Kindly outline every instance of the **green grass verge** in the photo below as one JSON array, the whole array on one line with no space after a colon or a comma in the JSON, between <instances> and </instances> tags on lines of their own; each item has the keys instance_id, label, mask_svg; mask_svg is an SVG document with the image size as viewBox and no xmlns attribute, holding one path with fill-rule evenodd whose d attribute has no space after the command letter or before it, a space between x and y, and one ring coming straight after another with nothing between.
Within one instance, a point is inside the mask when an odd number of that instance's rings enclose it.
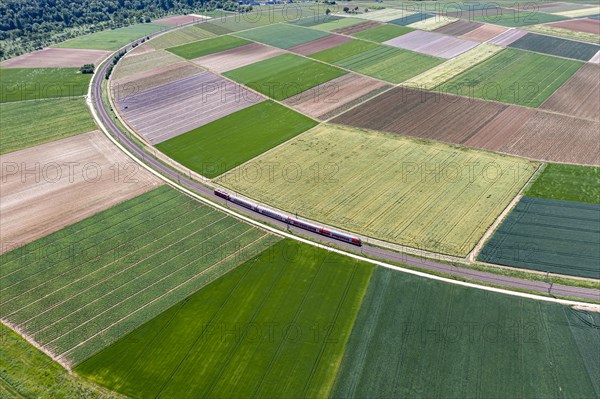
<instances>
[{"instance_id":1,"label":"green grass verge","mask_svg":"<svg viewBox=\"0 0 600 399\"><path fill-rule=\"evenodd\" d=\"M439 87L445 92L475 97L484 99L533 107L538 107L584 64L580 62L514 49L506 49L443 84Z\"/></svg>"},{"instance_id":2,"label":"green grass verge","mask_svg":"<svg viewBox=\"0 0 600 399\"><path fill-rule=\"evenodd\" d=\"M373 266L302 244L288 240L282 241L144 325L76 368L78 374L125 394L140 398L165 397L173 398L190 397L234 398L257 397L281 398L302 397L327 397L333 384L347 340L373 270Z\"/></svg>"},{"instance_id":3,"label":"green grass verge","mask_svg":"<svg viewBox=\"0 0 600 399\"><path fill-rule=\"evenodd\" d=\"M226 72L224 75L255 90L276 100L282 100L302 92L320 84L344 75L347 71L291 54L284 54L257 63Z\"/></svg>"},{"instance_id":4,"label":"green grass verge","mask_svg":"<svg viewBox=\"0 0 600 399\"><path fill-rule=\"evenodd\" d=\"M150 23L146 24L138 24L115 29L102 31L78 37L60 43L52 47L69 48L90 49L109 50L114 51L131 42L137 39L157 32L171 26L167 24Z\"/></svg>"},{"instance_id":5,"label":"green grass verge","mask_svg":"<svg viewBox=\"0 0 600 399\"><path fill-rule=\"evenodd\" d=\"M96 126L83 97L73 99L52 99L37 101L0 104L0 113L2 117L2 133L0 137L0 155L25 148L31 147L59 139L94 130Z\"/></svg>"},{"instance_id":6,"label":"green grass verge","mask_svg":"<svg viewBox=\"0 0 600 399\"><path fill-rule=\"evenodd\" d=\"M408 27L391 24L387 24L379 26L354 34L353 36L358 38L377 42L381 43L386 41L413 31L414 29Z\"/></svg>"},{"instance_id":7,"label":"green grass verge","mask_svg":"<svg viewBox=\"0 0 600 399\"><path fill-rule=\"evenodd\" d=\"M194 42L171 48L167 48L167 51L186 59L192 59L215 53L242 46L250 43L249 41L231 36L222 36L208 39Z\"/></svg>"},{"instance_id":8,"label":"green grass verge","mask_svg":"<svg viewBox=\"0 0 600 399\"><path fill-rule=\"evenodd\" d=\"M317 122L288 108L271 101L266 101L247 108L176 137L156 145L159 150L183 165L209 178L215 177L315 126Z\"/></svg>"},{"instance_id":9,"label":"green grass verge","mask_svg":"<svg viewBox=\"0 0 600 399\"><path fill-rule=\"evenodd\" d=\"M280 48L286 49L324 37L329 34L322 31L289 24L276 24L243 32L237 33L238 36Z\"/></svg>"},{"instance_id":10,"label":"green grass verge","mask_svg":"<svg viewBox=\"0 0 600 399\"><path fill-rule=\"evenodd\" d=\"M91 74L80 74L78 68L0 68L0 103L63 97L75 97L87 94L89 82L92 76Z\"/></svg>"},{"instance_id":11,"label":"green grass verge","mask_svg":"<svg viewBox=\"0 0 600 399\"><path fill-rule=\"evenodd\" d=\"M542 13L538 11L531 10L525 11L516 11L512 12L503 8L503 14L498 14L492 13L487 16L479 16L472 19L475 21L510 27L516 27L527 26L569 19L562 16Z\"/></svg>"},{"instance_id":12,"label":"green grass verge","mask_svg":"<svg viewBox=\"0 0 600 399\"><path fill-rule=\"evenodd\" d=\"M334 63L347 58L364 52L379 47L377 44L361 40L355 40L350 42L339 45L310 55L310 57L328 63Z\"/></svg>"},{"instance_id":13,"label":"green grass verge","mask_svg":"<svg viewBox=\"0 0 600 399\"><path fill-rule=\"evenodd\" d=\"M600 335L589 323L600 324L600 314L572 310L565 306L467 288L418 278L378 267L374 272L347 346L332 397L471 397L476 393L482 397L494 397L501 391L503 397L597 397L600 393L599 383L600 371L596 348L600 345Z\"/></svg>"},{"instance_id":14,"label":"green grass verge","mask_svg":"<svg viewBox=\"0 0 600 399\"><path fill-rule=\"evenodd\" d=\"M530 197L543 198L600 204L600 168L576 165L558 164L548 164L543 171L526 191L525 194Z\"/></svg>"}]
</instances>

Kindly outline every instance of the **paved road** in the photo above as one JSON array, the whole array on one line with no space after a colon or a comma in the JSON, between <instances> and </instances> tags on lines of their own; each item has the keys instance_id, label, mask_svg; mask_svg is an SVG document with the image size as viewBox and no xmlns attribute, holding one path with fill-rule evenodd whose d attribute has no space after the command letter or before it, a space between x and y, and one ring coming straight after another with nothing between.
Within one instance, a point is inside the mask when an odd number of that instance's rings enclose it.
<instances>
[{"instance_id":1,"label":"paved road","mask_svg":"<svg viewBox=\"0 0 600 399\"><path fill-rule=\"evenodd\" d=\"M114 137L128 150L139 159L143 160L147 165L173 181L215 202L226 205L240 213L247 215L253 218L265 221L282 229L290 231L324 244L334 244L339 247L352 251L357 251L358 247L305 231L267 217L226 201L214 195L212 189L198 183L166 166L152 156L142 150L114 124L115 115L105 109L102 99L102 82L109 64L107 61L97 73L93 83L91 100L99 117L110 133ZM431 260L423 259L373 246L365 245L359 249L363 254L386 261L398 262L425 270L440 272L455 276L515 289L524 289L535 292L600 301L600 290L554 285L539 281L532 281L499 275L441 263ZM159 35L163 31L150 36Z\"/></svg>"}]
</instances>

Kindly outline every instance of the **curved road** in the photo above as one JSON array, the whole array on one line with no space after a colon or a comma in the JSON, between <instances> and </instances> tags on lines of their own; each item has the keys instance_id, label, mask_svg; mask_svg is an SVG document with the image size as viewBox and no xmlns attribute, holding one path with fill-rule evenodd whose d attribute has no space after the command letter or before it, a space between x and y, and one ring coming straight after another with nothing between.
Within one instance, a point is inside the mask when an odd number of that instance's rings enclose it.
<instances>
[{"instance_id":1,"label":"curved road","mask_svg":"<svg viewBox=\"0 0 600 399\"><path fill-rule=\"evenodd\" d=\"M102 83L110 62L106 61L93 77L90 100L99 118L112 136L137 158L153 169L169 179L204 197L209 199L213 202L225 205L239 213L275 226L282 230L286 230L326 245L332 244L354 253L358 248L352 245L325 237L297 228L267 217L226 201L214 195L211 189L168 167L152 156L141 149L126 135L118 128L110 114L106 109L102 101ZM547 294L600 301L600 290L549 284L541 281L532 281L464 268L420 258L365 244L361 249L362 254L387 261L396 262L429 271L441 272L450 275L515 289L525 290ZM167 31L179 28L183 25L179 25L149 36L154 37ZM131 49L130 43L125 49Z\"/></svg>"}]
</instances>

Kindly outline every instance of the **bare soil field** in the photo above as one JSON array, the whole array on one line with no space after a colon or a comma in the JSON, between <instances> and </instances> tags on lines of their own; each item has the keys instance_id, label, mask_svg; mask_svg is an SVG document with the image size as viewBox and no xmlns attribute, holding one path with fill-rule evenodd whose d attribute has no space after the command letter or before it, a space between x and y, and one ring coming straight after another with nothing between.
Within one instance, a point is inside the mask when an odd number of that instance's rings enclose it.
<instances>
[{"instance_id":1,"label":"bare soil field","mask_svg":"<svg viewBox=\"0 0 600 399\"><path fill-rule=\"evenodd\" d=\"M159 86L117 101L122 113L130 124L151 143L156 144L204 125L225 116L263 101L264 98L242 87L208 71L204 71L165 85Z\"/></svg>"},{"instance_id":2,"label":"bare soil field","mask_svg":"<svg viewBox=\"0 0 600 399\"><path fill-rule=\"evenodd\" d=\"M474 22L463 20L458 21L454 22L434 30L434 32L455 36L461 36L478 28L482 26L482 23Z\"/></svg>"},{"instance_id":3,"label":"bare soil field","mask_svg":"<svg viewBox=\"0 0 600 399\"><path fill-rule=\"evenodd\" d=\"M113 72L112 78L116 80L125 78L137 74L181 62L183 59L171 53L164 50L155 50L157 51L148 52L138 55L130 55L123 57Z\"/></svg>"},{"instance_id":4,"label":"bare soil field","mask_svg":"<svg viewBox=\"0 0 600 399\"><path fill-rule=\"evenodd\" d=\"M283 101L283 103L303 113L315 118L321 118L326 115L339 108L343 107L347 104L374 92L378 92L390 86L377 80L350 73L315 87Z\"/></svg>"},{"instance_id":5,"label":"bare soil field","mask_svg":"<svg viewBox=\"0 0 600 399\"><path fill-rule=\"evenodd\" d=\"M257 43L251 43L246 45L239 47L197 58L192 61L209 69L221 73L248 65L285 53L285 51Z\"/></svg>"},{"instance_id":6,"label":"bare soil field","mask_svg":"<svg viewBox=\"0 0 600 399\"><path fill-rule=\"evenodd\" d=\"M25 54L2 62L0 66L7 68L48 68L71 67L80 67L86 64L92 64L97 65L107 56L111 53L111 51L84 49L50 48L44 48L44 49Z\"/></svg>"},{"instance_id":7,"label":"bare soil field","mask_svg":"<svg viewBox=\"0 0 600 399\"><path fill-rule=\"evenodd\" d=\"M595 120L600 121L600 66L588 63L581 68L541 105L541 108Z\"/></svg>"},{"instance_id":8,"label":"bare soil field","mask_svg":"<svg viewBox=\"0 0 600 399\"><path fill-rule=\"evenodd\" d=\"M469 40L474 40L484 42L494 38L499 35L507 31L507 28L495 25L485 24L478 28L460 36L461 38Z\"/></svg>"},{"instance_id":9,"label":"bare soil field","mask_svg":"<svg viewBox=\"0 0 600 399\"><path fill-rule=\"evenodd\" d=\"M528 32L517 29L510 29L505 32L501 34L489 41L489 43L503 46L507 46L512 43L521 38L527 34Z\"/></svg>"},{"instance_id":10,"label":"bare soil field","mask_svg":"<svg viewBox=\"0 0 600 399\"><path fill-rule=\"evenodd\" d=\"M599 51L588 61L591 63L600 64L600 51Z\"/></svg>"},{"instance_id":11,"label":"bare soil field","mask_svg":"<svg viewBox=\"0 0 600 399\"><path fill-rule=\"evenodd\" d=\"M382 25L384 23L377 21L369 21L367 22L361 23L347 27L337 29L333 29L332 32L347 35L352 35L363 31L369 29Z\"/></svg>"},{"instance_id":12,"label":"bare soil field","mask_svg":"<svg viewBox=\"0 0 600 399\"><path fill-rule=\"evenodd\" d=\"M158 20L154 21L156 23L176 25L189 24L187 23L197 22L209 19L208 17L199 18L199 16L189 15L178 15L180 16L175 16L163 18Z\"/></svg>"},{"instance_id":13,"label":"bare soil field","mask_svg":"<svg viewBox=\"0 0 600 399\"><path fill-rule=\"evenodd\" d=\"M312 54L346 43L354 40L352 38L340 35L330 35L313 41L289 48L288 51L290 51L302 55L308 55Z\"/></svg>"},{"instance_id":14,"label":"bare soil field","mask_svg":"<svg viewBox=\"0 0 600 399\"><path fill-rule=\"evenodd\" d=\"M138 46L127 54L128 57L139 55L143 55L152 52L156 50L155 48L148 44L143 44Z\"/></svg>"},{"instance_id":15,"label":"bare soil field","mask_svg":"<svg viewBox=\"0 0 600 399\"><path fill-rule=\"evenodd\" d=\"M67 138L0 156L2 166L2 189L0 195L0 254L20 246L51 233L121 202L157 187L161 182L144 170L138 167L126 156L116 149L104 135L98 131L88 133Z\"/></svg>"},{"instance_id":16,"label":"bare soil field","mask_svg":"<svg viewBox=\"0 0 600 399\"><path fill-rule=\"evenodd\" d=\"M419 31L414 31L398 37L384 42L385 44L400 48L414 51L432 56L449 59L461 54L477 46L479 42L464 40L433 32Z\"/></svg>"},{"instance_id":17,"label":"bare soil field","mask_svg":"<svg viewBox=\"0 0 600 399\"><path fill-rule=\"evenodd\" d=\"M580 32L589 33L600 35L600 20L593 19L589 18L583 18L581 19L576 19L551 23L548 24L548 25Z\"/></svg>"}]
</instances>

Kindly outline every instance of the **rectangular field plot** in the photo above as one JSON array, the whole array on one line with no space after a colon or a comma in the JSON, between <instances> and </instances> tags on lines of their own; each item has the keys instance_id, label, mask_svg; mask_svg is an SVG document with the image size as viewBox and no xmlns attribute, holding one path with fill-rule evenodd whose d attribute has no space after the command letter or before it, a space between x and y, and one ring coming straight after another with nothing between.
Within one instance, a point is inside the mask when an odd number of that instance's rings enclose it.
<instances>
[{"instance_id":1,"label":"rectangular field plot","mask_svg":"<svg viewBox=\"0 0 600 399\"><path fill-rule=\"evenodd\" d=\"M358 38L377 42L381 43L386 41L413 31L413 29L396 25L385 24L377 27L362 31L353 35Z\"/></svg>"},{"instance_id":2,"label":"rectangular field plot","mask_svg":"<svg viewBox=\"0 0 600 399\"><path fill-rule=\"evenodd\" d=\"M35 242L22 249L2 255L3 268L0 275L1 291L1 318L25 333L59 359L72 366L81 362L216 279L275 243L277 238L261 230L256 229L209 207L203 205L167 187L162 187L119 205Z\"/></svg>"},{"instance_id":3,"label":"rectangular field plot","mask_svg":"<svg viewBox=\"0 0 600 399\"><path fill-rule=\"evenodd\" d=\"M561 164L548 164L532 185L526 190L525 194L530 197L582 202L596 204L600 204L600 168L575 165Z\"/></svg>"},{"instance_id":4,"label":"rectangular field plot","mask_svg":"<svg viewBox=\"0 0 600 399\"><path fill-rule=\"evenodd\" d=\"M203 24L195 25L172 31L152 39L148 44L157 50L162 49L170 48L205 39L215 36L215 34L206 30L202 29Z\"/></svg>"},{"instance_id":5,"label":"rectangular field plot","mask_svg":"<svg viewBox=\"0 0 600 399\"><path fill-rule=\"evenodd\" d=\"M128 77L132 75L146 72L178 63L185 62L181 58L169 52L162 50L156 50L137 55L131 55L131 53L122 58L112 74L112 79L118 80Z\"/></svg>"},{"instance_id":6,"label":"rectangular field plot","mask_svg":"<svg viewBox=\"0 0 600 399\"><path fill-rule=\"evenodd\" d=\"M559 28L566 29L578 32L587 33L596 35L600 35L600 20L588 18L584 18L582 19L578 19L558 22L547 24L551 26Z\"/></svg>"},{"instance_id":7,"label":"rectangular field plot","mask_svg":"<svg viewBox=\"0 0 600 399\"><path fill-rule=\"evenodd\" d=\"M528 31L556 37L561 37L569 39L597 44L600 42L600 36L596 34L582 32L566 29L551 25L535 25L527 28Z\"/></svg>"},{"instance_id":8,"label":"rectangular field plot","mask_svg":"<svg viewBox=\"0 0 600 399\"><path fill-rule=\"evenodd\" d=\"M80 74L78 68L0 68L0 103L30 100L36 100L48 98L71 97L77 97L87 94L89 82L91 78L92 74Z\"/></svg>"},{"instance_id":9,"label":"rectangular field plot","mask_svg":"<svg viewBox=\"0 0 600 399\"><path fill-rule=\"evenodd\" d=\"M459 75L441 86L441 90L448 93L472 96L483 99L534 107L538 107L584 64L579 62L513 49L505 49L487 60Z\"/></svg>"},{"instance_id":10,"label":"rectangular field plot","mask_svg":"<svg viewBox=\"0 0 600 399\"><path fill-rule=\"evenodd\" d=\"M480 261L540 271L599 279L600 275L600 205L566 201L523 197L485 245L478 257Z\"/></svg>"},{"instance_id":11,"label":"rectangular field plot","mask_svg":"<svg viewBox=\"0 0 600 399\"><path fill-rule=\"evenodd\" d=\"M362 40L355 40L350 42L312 54L310 57L328 63L336 63L350 57L355 56L372 49L379 48L383 48L383 47L375 43Z\"/></svg>"},{"instance_id":12,"label":"rectangular field plot","mask_svg":"<svg viewBox=\"0 0 600 399\"><path fill-rule=\"evenodd\" d=\"M255 29L244 32L236 33L241 37L273 46L278 48L287 49L305 43L327 36L327 32L299 26L284 24L278 24Z\"/></svg>"},{"instance_id":13,"label":"rectangular field plot","mask_svg":"<svg viewBox=\"0 0 600 399\"><path fill-rule=\"evenodd\" d=\"M143 37L157 32L171 26L167 24L151 23L146 23L142 24L136 24L125 27L114 29L101 31L67 40L52 47L67 48L90 49L109 50L113 51L117 50L126 44Z\"/></svg>"},{"instance_id":14,"label":"rectangular field plot","mask_svg":"<svg viewBox=\"0 0 600 399\"><path fill-rule=\"evenodd\" d=\"M484 25L483 24L464 20L461 20L454 22L434 30L435 32L453 36L461 36L470 32Z\"/></svg>"},{"instance_id":15,"label":"rectangular field plot","mask_svg":"<svg viewBox=\"0 0 600 399\"><path fill-rule=\"evenodd\" d=\"M482 42L486 42L487 41L497 37L507 31L507 28L502 27L494 25L485 24L473 30L460 36L463 39L470 40L474 40Z\"/></svg>"},{"instance_id":16,"label":"rectangular field plot","mask_svg":"<svg viewBox=\"0 0 600 399\"><path fill-rule=\"evenodd\" d=\"M2 62L0 66L8 68L44 68L79 67L85 64L93 64L97 65L111 53L108 51L99 50L77 49L44 48L44 49L25 54Z\"/></svg>"},{"instance_id":17,"label":"rectangular field plot","mask_svg":"<svg viewBox=\"0 0 600 399\"><path fill-rule=\"evenodd\" d=\"M332 32L333 32L345 35L351 35L383 25L383 22L373 21L362 22L346 27L333 29Z\"/></svg>"},{"instance_id":18,"label":"rectangular field plot","mask_svg":"<svg viewBox=\"0 0 600 399\"><path fill-rule=\"evenodd\" d=\"M303 55L308 55L323 51L324 50L344 44L353 40L348 37L340 35L328 35L328 36L302 44L289 48L288 51L298 54Z\"/></svg>"},{"instance_id":19,"label":"rectangular field plot","mask_svg":"<svg viewBox=\"0 0 600 399\"><path fill-rule=\"evenodd\" d=\"M402 398L415 397L432 398L439 397L464 398L473 396L515 398L519 397L544 398L560 396L573 397L597 397L600 393L598 378L600 370L596 348L600 343L600 337L595 327L600 321L600 313L585 312L562 305L505 295L422 279L378 267L374 272L346 348L332 397L339 398ZM554 367L547 367L550 361Z\"/></svg>"},{"instance_id":20,"label":"rectangular field plot","mask_svg":"<svg viewBox=\"0 0 600 399\"><path fill-rule=\"evenodd\" d=\"M510 47L533 51L546 54L568 58L585 61L589 60L600 50L600 46L589 43L585 43L559 38L531 33L529 33L515 41L509 45Z\"/></svg>"},{"instance_id":21,"label":"rectangular field plot","mask_svg":"<svg viewBox=\"0 0 600 399\"><path fill-rule=\"evenodd\" d=\"M327 31L334 31L351 27L356 26L360 24L364 24L365 23L363 19L360 19L351 17L347 17L327 22L313 26L311 28ZM371 22L376 22L375 20Z\"/></svg>"},{"instance_id":22,"label":"rectangular field plot","mask_svg":"<svg viewBox=\"0 0 600 399\"><path fill-rule=\"evenodd\" d=\"M527 32L523 30L515 29L510 29L489 40L489 43L502 46L507 46L527 34Z\"/></svg>"},{"instance_id":23,"label":"rectangular field plot","mask_svg":"<svg viewBox=\"0 0 600 399\"><path fill-rule=\"evenodd\" d=\"M562 16L532 11L530 10L524 11L505 9L499 9L500 13L495 13L475 17L474 20L481 22L509 27L516 27L527 26L552 22L568 19L566 17Z\"/></svg>"},{"instance_id":24,"label":"rectangular field plot","mask_svg":"<svg viewBox=\"0 0 600 399\"><path fill-rule=\"evenodd\" d=\"M125 97L117 103L127 122L152 143L159 143L235 112L263 101L262 97L211 72L203 71L168 84Z\"/></svg>"},{"instance_id":25,"label":"rectangular field plot","mask_svg":"<svg viewBox=\"0 0 600 399\"><path fill-rule=\"evenodd\" d=\"M274 170L272 174L263 173L255 179L244 179L244 165L218 178L220 184L280 209L374 238L418 248L464 257L526 182L536 166L532 163L521 159L468 150L456 149L440 143L424 144L405 138L347 128L326 125L321 126L254 160L251 165L252 170L266 170L267 165L272 165ZM488 166L499 172L494 179L484 178ZM475 165L470 179L466 164Z\"/></svg>"},{"instance_id":26,"label":"rectangular field plot","mask_svg":"<svg viewBox=\"0 0 600 399\"><path fill-rule=\"evenodd\" d=\"M194 42L175 47L168 48L167 51L189 60L207 55L223 51L238 47L251 43L250 41L232 36L222 36L208 39Z\"/></svg>"},{"instance_id":27,"label":"rectangular field plot","mask_svg":"<svg viewBox=\"0 0 600 399\"><path fill-rule=\"evenodd\" d=\"M215 177L236 166L251 159L265 151L315 126L316 122L309 118L271 101L266 101L220 119L184 134L158 144L157 148L181 164L209 178Z\"/></svg>"},{"instance_id":28,"label":"rectangular field plot","mask_svg":"<svg viewBox=\"0 0 600 399\"><path fill-rule=\"evenodd\" d=\"M418 13L413 13L415 14L408 15L389 21L390 24L394 24L402 26L406 26L427 20L436 17L432 14Z\"/></svg>"},{"instance_id":29,"label":"rectangular field plot","mask_svg":"<svg viewBox=\"0 0 600 399\"><path fill-rule=\"evenodd\" d=\"M194 398L233 398L260 397L277 398L306 397L328 397L335 379L345 346L373 270L373 266L318 249L289 241L282 241L147 323L105 350L81 364L75 369L77 373L119 392L137 397Z\"/></svg>"},{"instance_id":30,"label":"rectangular field plot","mask_svg":"<svg viewBox=\"0 0 600 399\"><path fill-rule=\"evenodd\" d=\"M387 9L384 9L372 11L358 15L359 18L366 19L374 21L386 22L407 17L411 15L416 14L416 12L402 9L396 9L391 8Z\"/></svg>"},{"instance_id":31,"label":"rectangular field plot","mask_svg":"<svg viewBox=\"0 0 600 399\"><path fill-rule=\"evenodd\" d=\"M478 42L459 39L433 32L418 31L414 31L383 43L396 47L414 51L427 55L449 59L457 56L477 46Z\"/></svg>"},{"instance_id":32,"label":"rectangular field plot","mask_svg":"<svg viewBox=\"0 0 600 399\"><path fill-rule=\"evenodd\" d=\"M284 51L257 43L251 43L246 45L194 59L194 63L204 66L213 71L220 73L248 65L271 58L284 53Z\"/></svg>"},{"instance_id":33,"label":"rectangular field plot","mask_svg":"<svg viewBox=\"0 0 600 399\"><path fill-rule=\"evenodd\" d=\"M310 60L293 54L285 54L227 72L224 75L257 91L276 100L282 100L300 93L313 87L346 74L344 70Z\"/></svg>"}]
</instances>

